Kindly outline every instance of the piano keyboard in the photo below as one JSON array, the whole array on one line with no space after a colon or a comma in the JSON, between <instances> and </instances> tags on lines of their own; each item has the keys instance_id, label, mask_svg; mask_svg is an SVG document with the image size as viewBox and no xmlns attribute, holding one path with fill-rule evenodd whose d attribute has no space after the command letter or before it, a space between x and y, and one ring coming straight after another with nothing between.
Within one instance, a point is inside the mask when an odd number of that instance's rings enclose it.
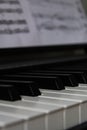
<instances>
[{"instance_id":1,"label":"piano keyboard","mask_svg":"<svg viewBox=\"0 0 87 130\"><path fill-rule=\"evenodd\" d=\"M47 70L47 71L42 70L36 71L25 70L25 72L18 72L6 74L2 74L0 77L0 86L1 90L0 95L0 130L38 130L73 130L77 129L82 130L85 126L87 129L87 123L86 125L87 119L87 88L86 81L87 83L86 74L83 73L85 72L77 71L72 71L72 73L69 69L69 73L65 71L64 72L56 70L56 71ZM1 93L4 92L4 95ZM83 126L83 128L80 127Z\"/></svg>"},{"instance_id":2,"label":"piano keyboard","mask_svg":"<svg viewBox=\"0 0 87 130\"><path fill-rule=\"evenodd\" d=\"M9 116L11 115L6 115L2 113L0 113L0 130L24 130L24 121L20 118L14 117Z\"/></svg>"},{"instance_id":3,"label":"piano keyboard","mask_svg":"<svg viewBox=\"0 0 87 130\"><path fill-rule=\"evenodd\" d=\"M87 119L86 109L87 107L87 98L82 98L80 99L81 96L73 98L72 98L70 94L70 96L64 97L64 94L61 95L61 98L55 95L54 97L53 94L55 93L49 92L49 94L48 93L43 96L44 95L37 97L32 97L24 96L22 97L22 101L8 102L10 101L0 101L0 114L1 114L6 117L15 118L21 122L22 123L20 123L23 130L34 130L37 128L41 130L60 130L67 129L80 124L86 121ZM15 126L14 130L18 129L17 128L17 125L16 127L13 121L14 126ZM7 127L8 130L10 130L11 129ZM51 96L49 96L50 93ZM4 125L3 128L5 127Z\"/></svg>"}]
</instances>

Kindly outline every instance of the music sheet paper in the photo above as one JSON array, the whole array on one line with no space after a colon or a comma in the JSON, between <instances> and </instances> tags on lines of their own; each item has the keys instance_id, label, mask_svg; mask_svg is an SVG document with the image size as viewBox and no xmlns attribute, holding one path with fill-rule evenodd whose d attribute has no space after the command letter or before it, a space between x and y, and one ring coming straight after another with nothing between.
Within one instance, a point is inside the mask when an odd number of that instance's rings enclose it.
<instances>
[{"instance_id":1,"label":"music sheet paper","mask_svg":"<svg viewBox=\"0 0 87 130\"><path fill-rule=\"evenodd\" d=\"M81 0L27 0L30 2L31 6L32 14L35 20L37 27L39 31L40 38L42 42L41 44L43 45L64 44L73 44L82 43L86 42L87 44L87 18L85 14L85 12L82 6Z\"/></svg>"},{"instance_id":2,"label":"music sheet paper","mask_svg":"<svg viewBox=\"0 0 87 130\"><path fill-rule=\"evenodd\" d=\"M26 0L0 0L0 48L18 47L29 46L35 46L38 42L38 35L36 27L34 21L30 12L29 6L30 6L28 1Z\"/></svg>"}]
</instances>

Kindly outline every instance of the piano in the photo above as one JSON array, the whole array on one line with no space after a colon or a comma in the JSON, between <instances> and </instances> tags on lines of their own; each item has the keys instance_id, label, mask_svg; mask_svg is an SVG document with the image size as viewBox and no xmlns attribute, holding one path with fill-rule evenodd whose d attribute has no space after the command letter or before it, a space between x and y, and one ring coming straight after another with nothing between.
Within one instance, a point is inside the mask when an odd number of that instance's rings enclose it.
<instances>
[{"instance_id":1,"label":"piano","mask_svg":"<svg viewBox=\"0 0 87 130\"><path fill-rule=\"evenodd\" d=\"M64 44L58 43L59 44L38 45L32 46L30 45L22 46L23 45L11 47L6 45L6 44L0 48L0 130L86 130L87 128L87 41L79 42L71 42L73 41ZM13 1L9 1L4 4L8 4L8 2L18 4L18 0ZM7 2L3 0L0 3Z\"/></svg>"}]
</instances>

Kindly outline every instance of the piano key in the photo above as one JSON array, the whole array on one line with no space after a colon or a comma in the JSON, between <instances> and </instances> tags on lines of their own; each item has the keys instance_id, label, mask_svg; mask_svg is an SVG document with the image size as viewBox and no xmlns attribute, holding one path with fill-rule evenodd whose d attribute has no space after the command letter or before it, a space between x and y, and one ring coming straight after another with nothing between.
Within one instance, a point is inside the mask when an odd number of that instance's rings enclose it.
<instances>
[{"instance_id":1,"label":"piano key","mask_svg":"<svg viewBox=\"0 0 87 130\"><path fill-rule=\"evenodd\" d=\"M48 106L48 104L44 104L29 102L20 101L12 102L11 103L7 101L8 102L4 101L0 101L0 105L1 104L4 106L8 106L13 108L16 107L14 108L19 108L25 110L33 110L39 112L44 112L46 115L45 121L46 123L46 130L57 130L59 128L60 130L64 129L63 112L64 108L62 106L58 106L49 104Z\"/></svg>"},{"instance_id":2,"label":"piano key","mask_svg":"<svg viewBox=\"0 0 87 130\"><path fill-rule=\"evenodd\" d=\"M24 121L22 119L14 117L12 117L8 115L4 115L0 113L0 130L24 130Z\"/></svg>"},{"instance_id":3,"label":"piano key","mask_svg":"<svg viewBox=\"0 0 87 130\"><path fill-rule=\"evenodd\" d=\"M81 65L83 66L79 66L82 64L80 62L77 66L76 68L76 63L74 62L73 61L74 65L70 64L72 65L68 65L68 62L66 66L62 67L57 65L57 67L55 66L54 68L53 66L49 67L44 70L39 70L37 71L36 69L36 73L40 72L41 74L41 72L45 73L49 72L47 73L57 73L58 74L62 73L65 74L63 73L69 74L73 74L77 80L79 84L80 83L87 83L87 66L86 68L87 64L86 66Z\"/></svg>"},{"instance_id":4,"label":"piano key","mask_svg":"<svg viewBox=\"0 0 87 130\"><path fill-rule=\"evenodd\" d=\"M85 91L83 91L79 90L81 91L78 90L76 91L68 89L59 91L52 90L54 91L50 90L41 89L42 93L44 92L49 93L53 93L64 94L68 95L71 94L69 95L82 96L87 96L87 92Z\"/></svg>"},{"instance_id":5,"label":"piano key","mask_svg":"<svg viewBox=\"0 0 87 130\"><path fill-rule=\"evenodd\" d=\"M66 69L64 70L63 66L62 68L56 67L51 67L50 69L40 70L36 70L32 71L34 70L30 71L32 70L26 72L25 70L25 72L21 72L21 74L45 74L43 75L48 74L52 74L50 75L55 74L55 75L62 74L72 74L74 78L75 77L74 81L75 80L75 78L78 83L87 83L87 73L81 70L82 71L76 70L72 70L72 67L71 70Z\"/></svg>"},{"instance_id":6,"label":"piano key","mask_svg":"<svg viewBox=\"0 0 87 130\"><path fill-rule=\"evenodd\" d=\"M52 77L55 76L61 79L63 83L64 86L72 86L73 87L78 85L78 83L72 74L65 74L61 73L63 74L51 71L40 71L38 72L29 72L21 73L22 77L23 75L26 76L24 75L29 76L48 76Z\"/></svg>"},{"instance_id":7,"label":"piano key","mask_svg":"<svg viewBox=\"0 0 87 130\"><path fill-rule=\"evenodd\" d=\"M57 68L58 69L54 68L50 70L47 72L58 74L72 74L76 79L78 83L87 83L87 74L85 72L79 71L70 71L66 70L64 71L60 70Z\"/></svg>"},{"instance_id":8,"label":"piano key","mask_svg":"<svg viewBox=\"0 0 87 130\"><path fill-rule=\"evenodd\" d=\"M87 96L87 91L83 91L79 90L75 91L74 89L68 89L67 87L66 91L61 91L63 94L63 92L67 94L71 94L72 95L73 94L74 95Z\"/></svg>"},{"instance_id":9,"label":"piano key","mask_svg":"<svg viewBox=\"0 0 87 130\"><path fill-rule=\"evenodd\" d=\"M83 99L83 100L86 100L87 99L87 92L84 92L84 91L74 91L75 90L55 91L55 90L54 91L49 91L48 90L46 91L46 90L41 90L42 91L42 95L41 96L43 96L43 95L48 93L49 95L52 94L56 96L59 95L60 98L61 96L63 97L64 96L66 97L68 95L70 97L68 100L75 99L78 100L78 99ZM64 95L62 96L62 95ZM70 97L71 96L71 97Z\"/></svg>"},{"instance_id":10,"label":"piano key","mask_svg":"<svg viewBox=\"0 0 87 130\"><path fill-rule=\"evenodd\" d=\"M7 80L6 81L10 79L10 82L12 80L19 81L23 81L21 80L26 81L34 81L37 85L38 83L38 87L40 87L44 88L45 86L45 90L47 87L47 89L51 89L58 90L56 89L60 90L65 88L63 84L62 83L61 79L59 77L53 76L35 76L21 75L4 75L2 78L2 80L0 80L1 84L3 80Z\"/></svg>"},{"instance_id":11,"label":"piano key","mask_svg":"<svg viewBox=\"0 0 87 130\"><path fill-rule=\"evenodd\" d=\"M65 86L70 86L74 87L78 86L78 83L75 78L72 74L58 74L60 78L61 78L64 83Z\"/></svg>"},{"instance_id":12,"label":"piano key","mask_svg":"<svg viewBox=\"0 0 87 130\"><path fill-rule=\"evenodd\" d=\"M86 114L87 108L86 110L87 106L87 96L80 96L80 94L78 95L74 94L76 95L70 93L66 93L62 92L61 94L58 90L58 92L56 91L53 92L48 90L49 91L45 90L42 90L43 95L40 96L44 98L45 96L47 98L58 99L71 101L75 101L81 103L80 106L80 112L81 118L81 122L85 122L87 119L87 112Z\"/></svg>"},{"instance_id":13,"label":"piano key","mask_svg":"<svg viewBox=\"0 0 87 130\"><path fill-rule=\"evenodd\" d=\"M87 92L87 86L82 87L81 85L80 87L76 87L74 88L70 87L66 87L66 90L70 90L77 91L82 91L80 92L84 91L82 92Z\"/></svg>"},{"instance_id":14,"label":"piano key","mask_svg":"<svg viewBox=\"0 0 87 130\"><path fill-rule=\"evenodd\" d=\"M12 85L0 84L0 99L3 100L7 100L12 101L21 100L21 98L18 92L17 93L17 89Z\"/></svg>"},{"instance_id":15,"label":"piano key","mask_svg":"<svg viewBox=\"0 0 87 130\"><path fill-rule=\"evenodd\" d=\"M41 112L37 112L28 110L23 110L18 108L12 107L14 108L7 106L5 106L0 104L0 114L2 114L7 116L11 116L13 118L14 117L15 119L15 117L20 119L23 120L24 120L24 128L26 128L26 130L37 130L35 129L41 130L45 130L46 129L45 126L45 113Z\"/></svg>"},{"instance_id":16,"label":"piano key","mask_svg":"<svg viewBox=\"0 0 87 130\"><path fill-rule=\"evenodd\" d=\"M57 71L57 73L63 73L72 74L76 79L78 83L87 83L87 74L85 72L79 71Z\"/></svg>"},{"instance_id":17,"label":"piano key","mask_svg":"<svg viewBox=\"0 0 87 130\"><path fill-rule=\"evenodd\" d=\"M34 96L42 95L41 94L41 93L39 89L37 84L35 82L31 81L26 81L20 80L22 81L18 80L7 80L1 79L0 82L0 84L7 84L5 85L9 84L14 85L14 87L18 92L20 95ZM2 88L3 90L3 87ZM14 90L14 92L15 92L15 91ZM15 98L16 98L16 97L15 96Z\"/></svg>"},{"instance_id":18,"label":"piano key","mask_svg":"<svg viewBox=\"0 0 87 130\"><path fill-rule=\"evenodd\" d=\"M87 87L87 84L79 83L78 87Z\"/></svg>"},{"instance_id":19,"label":"piano key","mask_svg":"<svg viewBox=\"0 0 87 130\"><path fill-rule=\"evenodd\" d=\"M73 101L68 101L56 99L52 99L51 97L51 99L45 98L38 96L40 97L36 97L32 98L34 97L23 96L22 99L23 101L30 102L37 102L45 104L48 104L60 106L64 107L63 117L64 119L64 129L67 129L71 127L75 126L80 123L80 119L81 120L79 116L79 107L80 103L77 103ZM73 112L75 115L76 116L73 116Z\"/></svg>"}]
</instances>

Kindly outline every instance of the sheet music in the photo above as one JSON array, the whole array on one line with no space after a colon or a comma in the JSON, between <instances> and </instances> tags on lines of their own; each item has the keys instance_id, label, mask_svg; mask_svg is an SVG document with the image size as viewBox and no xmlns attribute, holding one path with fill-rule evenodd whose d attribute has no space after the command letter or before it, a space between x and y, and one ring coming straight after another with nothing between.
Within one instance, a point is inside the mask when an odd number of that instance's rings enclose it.
<instances>
[{"instance_id":1,"label":"sheet music","mask_svg":"<svg viewBox=\"0 0 87 130\"><path fill-rule=\"evenodd\" d=\"M34 21L31 15L31 13L29 7L30 6L28 1L26 0L0 0L0 48L12 47L16 47L31 46L35 46L38 42L38 36L37 29L36 29Z\"/></svg>"},{"instance_id":2,"label":"sheet music","mask_svg":"<svg viewBox=\"0 0 87 130\"><path fill-rule=\"evenodd\" d=\"M84 10L81 3L81 0L27 0L30 1L31 5L32 14L35 20L37 27L39 31L40 38L42 42L42 45L60 44L68 44L72 43L76 44L82 42L80 43L86 42L87 44L87 18L85 14Z\"/></svg>"}]
</instances>

